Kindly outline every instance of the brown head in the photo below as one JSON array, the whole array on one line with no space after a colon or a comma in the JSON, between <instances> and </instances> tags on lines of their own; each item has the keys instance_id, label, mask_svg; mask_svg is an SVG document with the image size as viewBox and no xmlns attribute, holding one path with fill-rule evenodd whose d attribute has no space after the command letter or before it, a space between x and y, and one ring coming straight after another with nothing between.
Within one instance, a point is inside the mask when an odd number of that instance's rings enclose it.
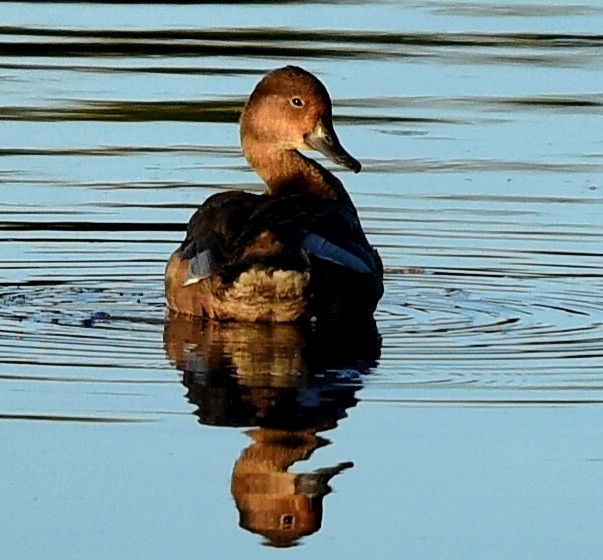
<instances>
[{"instance_id":1,"label":"brown head","mask_svg":"<svg viewBox=\"0 0 603 560\"><path fill-rule=\"evenodd\" d=\"M241 117L241 141L246 158L271 187L271 177L276 171L270 167L283 166L283 162L299 150L313 149L319 151L334 162L358 173L362 165L343 148L333 128L331 99L324 85L312 74L298 67L289 66L269 72L257 85L246 104Z\"/></svg>"}]
</instances>

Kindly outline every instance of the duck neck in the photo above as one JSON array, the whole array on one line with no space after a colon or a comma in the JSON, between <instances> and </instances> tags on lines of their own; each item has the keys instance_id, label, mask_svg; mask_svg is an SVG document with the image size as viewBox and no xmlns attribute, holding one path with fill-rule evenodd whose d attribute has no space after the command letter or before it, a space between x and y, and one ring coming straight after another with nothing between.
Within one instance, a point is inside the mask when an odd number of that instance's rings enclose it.
<instances>
[{"instance_id":1,"label":"duck neck","mask_svg":"<svg viewBox=\"0 0 603 560\"><path fill-rule=\"evenodd\" d=\"M271 148L259 150L261 157L255 157L254 150L245 149L249 146L244 146L245 155L250 164L265 182L268 188L268 193L274 195L301 194L311 194L318 197L334 199L345 205L352 205L351 199L339 179L317 162L303 155L295 149L286 150Z\"/></svg>"}]
</instances>

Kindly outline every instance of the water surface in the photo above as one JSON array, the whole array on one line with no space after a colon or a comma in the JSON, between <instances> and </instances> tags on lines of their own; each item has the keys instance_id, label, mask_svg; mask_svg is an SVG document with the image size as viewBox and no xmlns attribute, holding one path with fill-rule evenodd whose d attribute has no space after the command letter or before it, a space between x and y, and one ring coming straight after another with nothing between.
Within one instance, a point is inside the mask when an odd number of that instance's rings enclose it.
<instances>
[{"instance_id":1,"label":"water surface","mask_svg":"<svg viewBox=\"0 0 603 560\"><path fill-rule=\"evenodd\" d=\"M600 123L603 110L603 10L598 2L422 2L249 3L140 5L4 3L0 22L0 429L4 448L0 486L0 545L10 559L217 557L416 558L600 558L603 517L603 140ZM263 190L239 151L237 119L246 97L264 72L291 62L319 74L334 98L336 127L346 148L364 164L360 175L333 168L353 197L370 240L380 250L386 269L386 293L377 310L375 327L362 332L310 332L294 327L200 325L168 314L163 299L162 271L192 212L208 195L228 189Z\"/></svg>"}]
</instances>

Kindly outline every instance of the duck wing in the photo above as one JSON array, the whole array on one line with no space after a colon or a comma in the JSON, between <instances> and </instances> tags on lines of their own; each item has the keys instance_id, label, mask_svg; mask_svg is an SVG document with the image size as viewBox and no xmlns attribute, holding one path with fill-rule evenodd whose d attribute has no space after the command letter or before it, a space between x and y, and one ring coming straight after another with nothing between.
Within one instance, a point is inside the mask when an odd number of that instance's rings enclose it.
<instances>
[{"instance_id":1,"label":"duck wing","mask_svg":"<svg viewBox=\"0 0 603 560\"><path fill-rule=\"evenodd\" d=\"M370 274L382 272L381 260L376 252L369 244L363 231L354 207L349 208L334 200L318 198L314 196L300 194L276 197L266 197L254 210L241 233L238 242L237 258L242 262L252 260L258 256L252 249L258 239L265 239L276 255L280 243L282 257L286 253L291 257L302 259L306 267L311 257L334 263L359 273Z\"/></svg>"},{"instance_id":2,"label":"duck wing","mask_svg":"<svg viewBox=\"0 0 603 560\"><path fill-rule=\"evenodd\" d=\"M233 261L238 260L244 268L259 261L254 250L258 241L265 238L275 248L280 242L281 252L275 253L271 260L261 261L276 268L304 270L310 270L310 278L307 290L306 316L352 324L369 319L383 293L383 265L378 252L368 243L353 205L342 204L336 200L324 199L309 195L290 195L263 200L250 216L239 238Z\"/></svg>"},{"instance_id":3,"label":"duck wing","mask_svg":"<svg viewBox=\"0 0 603 560\"><path fill-rule=\"evenodd\" d=\"M262 201L262 195L254 194L240 191L229 191L210 196L191 218L188 224L186 236L180 248L182 258L187 260L189 264L189 279L185 284L193 283L220 272L229 262L232 254L236 248L236 242L248 218Z\"/></svg>"},{"instance_id":4,"label":"duck wing","mask_svg":"<svg viewBox=\"0 0 603 560\"><path fill-rule=\"evenodd\" d=\"M211 195L192 217L188 225L186 237L181 247L182 257L188 261L189 278L184 285L192 284L215 274L235 277L244 269L259 263L277 268L302 270L326 261L361 274L382 274L382 265L378 254L368 243L353 206L348 209L336 201L303 194L296 194L283 196L261 195L236 191Z\"/></svg>"}]
</instances>

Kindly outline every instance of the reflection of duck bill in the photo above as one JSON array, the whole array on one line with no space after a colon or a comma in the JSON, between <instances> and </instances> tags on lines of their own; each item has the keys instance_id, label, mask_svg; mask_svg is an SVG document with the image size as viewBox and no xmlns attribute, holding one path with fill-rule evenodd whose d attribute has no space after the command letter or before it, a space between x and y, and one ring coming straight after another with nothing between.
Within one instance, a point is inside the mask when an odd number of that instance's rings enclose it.
<instances>
[{"instance_id":1,"label":"reflection of duck bill","mask_svg":"<svg viewBox=\"0 0 603 560\"><path fill-rule=\"evenodd\" d=\"M294 462L307 459L315 449L325 444L325 440L308 431L290 432L275 430L259 429L248 432L254 443L243 452L235 464L230 487L240 515L240 525L247 530L265 536L272 546L290 546L300 538L319 531L322 520L322 500L331 490L328 484L331 478L353 464L345 463L307 473L290 473L286 471Z\"/></svg>"},{"instance_id":2,"label":"reflection of duck bill","mask_svg":"<svg viewBox=\"0 0 603 560\"><path fill-rule=\"evenodd\" d=\"M369 329L368 334L357 330L348 337L339 329L333 333L302 328L291 324L251 324L204 321L176 314L169 314L164 333L165 348L169 356L183 373L183 383L188 388L187 399L198 407L196 413L201 423L235 426L269 426L274 428L323 430L336 426L338 421L346 416L346 409L355 405L357 401L354 395L361 385L361 376L373 366L379 354L380 340L376 329Z\"/></svg>"}]
</instances>

